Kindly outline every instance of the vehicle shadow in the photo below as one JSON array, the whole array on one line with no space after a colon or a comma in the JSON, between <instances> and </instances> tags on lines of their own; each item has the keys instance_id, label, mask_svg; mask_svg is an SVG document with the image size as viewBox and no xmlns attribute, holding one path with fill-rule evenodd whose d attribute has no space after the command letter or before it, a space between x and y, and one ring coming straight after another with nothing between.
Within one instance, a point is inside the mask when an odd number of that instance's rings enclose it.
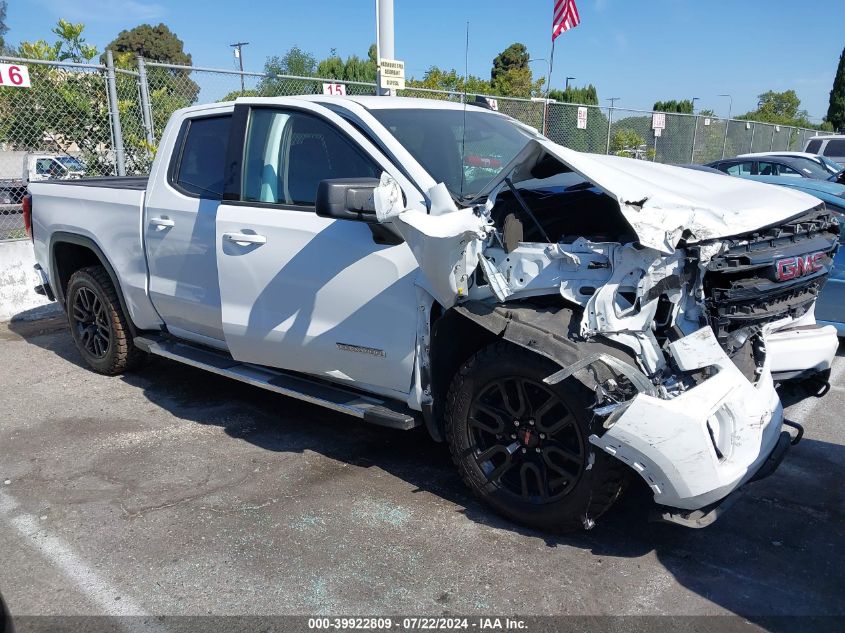
<instances>
[{"instance_id":1,"label":"vehicle shadow","mask_svg":"<svg viewBox=\"0 0 845 633\"><path fill-rule=\"evenodd\" d=\"M781 468L770 478L747 486L745 494L723 517L703 531L647 521L653 505L647 487L634 480L625 497L588 532L555 536L516 526L481 505L464 487L451 462L445 445L433 443L422 429L406 432L367 425L348 417L170 361L155 358L143 369L115 378L142 390L147 400L183 420L220 427L234 441L244 441L271 452L298 453L308 450L357 467L377 468L412 485L415 492L429 492L454 505L456 511L475 523L542 541L550 548L569 547L583 549L603 559L631 559L656 557L680 585L699 596L766 629L778 631L827 630L827 620L795 619L795 616L845 616L845 600L840 589L845 585L845 566L840 564L845 546L845 446L808 437L791 450ZM8 330L75 365L84 366L69 337L12 322ZM683 610L681 605L643 605L644 612Z\"/></svg>"}]
</instances>

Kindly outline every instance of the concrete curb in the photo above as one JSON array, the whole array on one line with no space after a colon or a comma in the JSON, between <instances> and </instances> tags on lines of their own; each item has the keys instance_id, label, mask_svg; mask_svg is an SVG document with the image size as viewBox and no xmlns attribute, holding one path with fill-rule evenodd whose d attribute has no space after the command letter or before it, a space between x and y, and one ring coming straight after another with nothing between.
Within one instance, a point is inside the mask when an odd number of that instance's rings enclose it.
<instances>
[{"instance_id":1,"label":"concrete curb","mask_svg":"<svg viewBox=\"0 0 845 633\"><path fill-rule=\"evenodd\" d=\"M12 241L0 241L0 321L38 319L55 313L58 309L57 304L51 302L45 297L35 293L34 287L40 282L33 268L35 261L32 243L28 240L14 240Z\"/></svg>"}]
</instances>

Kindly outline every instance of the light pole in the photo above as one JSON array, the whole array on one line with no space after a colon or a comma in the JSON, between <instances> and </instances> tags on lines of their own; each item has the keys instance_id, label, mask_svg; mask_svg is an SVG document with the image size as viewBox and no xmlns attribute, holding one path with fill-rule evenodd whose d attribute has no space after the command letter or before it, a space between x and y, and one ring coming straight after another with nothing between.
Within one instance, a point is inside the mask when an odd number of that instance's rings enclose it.
<instances>
[{"instance_id":1,"label":"light pole","mask_svg":"<svg viewBox=\"0 0 845 633\"><path fill-rule=\"evenodd\" d=\"M622 99L618 97L606 98L611 103L608 114L608 128L607 135L606 154L609 154L611 133L612 117L614 106L616 101Z\"/></svg>"},{"instance_id":2,"label":"light pole","mask_svg":"<svg viewBox=\"0 0 845 633\"><path fill-rule=\"evenodd\" d=\"M572 80L577 79L574 77L566 77L565 84L567 92L569 88L569 84L570 80Z\"/></svg>"},{"instance_id":3,"label":"light pole","mask_svg":"<svg viewBox=\"0 0 845 633\"><path fill-rule=\"evenodd\" d=\"M696 113L695 112L695 103L697 100L701 100L697 97L693 97L692 100L692 114Z\"/></svg>"},{"instance_id":4,"label":"light pole","mask_svg":"<svg viewBox=\"0 0 845 633\"><path fill-rule=\"evenodd\" d=\"M381 88L381 65L380 61L382 58L391 59L395 59L394 46L394 5L393 0L376 0L376 33L377 37L376 41L377 53L377 80L376 95L391 95L395 93L391 90Z\"/></svg>"},{"instance_id":5,"label":"light pole","mask_svg":"<svg viewBox=\"0 0 845 633\"><path fill-rule=\"evenodd\" d=\"M729 104L728 115L726 121L722 155L722 159L726 158L725 157L729 126L731 121L732 103L732 96L728 94L719 94L718 97L725 97L729 98Z\"/></svg>"}]
</instances>

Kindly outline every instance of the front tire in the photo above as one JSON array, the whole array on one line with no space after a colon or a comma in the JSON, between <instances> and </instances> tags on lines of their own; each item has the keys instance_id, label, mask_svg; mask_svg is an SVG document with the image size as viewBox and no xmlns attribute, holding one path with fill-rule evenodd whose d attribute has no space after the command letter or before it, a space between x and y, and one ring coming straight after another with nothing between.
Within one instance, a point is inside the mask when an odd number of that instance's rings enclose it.
<instances>
[{"instance_id":1,"label":"front tire","mask_svg":"<svg viewBox=\"0 0 845 633\"><path fill-rule=\"evenodd\" d=\"M91 266L76 271L69 280L66 293L66 309L72 337L81 355L89 367L100 374L117 375L140 364L145 354L135 346L131 339L129 323L121 308L116 291L106 270L101 266Z\"/></svg>"},{"instance_id":2,"label":"front tire","mask_svg":"<svg viewBox=\"0 0 845 633\"><path fill-rule=\"evenodd\" d=\"M546 358L505 342L498 342L479 351L462 366L454 378L448 394L445 428L452 458L465 482L482 501L508 518L530 527L557 533L586 529L620 497L627 481L627 470L623 464L589 444L591 413L588 408L594 401L593 393L572 377L553 386L543 383L544 378L561 368Z\"/></svg>"}]
</instances>

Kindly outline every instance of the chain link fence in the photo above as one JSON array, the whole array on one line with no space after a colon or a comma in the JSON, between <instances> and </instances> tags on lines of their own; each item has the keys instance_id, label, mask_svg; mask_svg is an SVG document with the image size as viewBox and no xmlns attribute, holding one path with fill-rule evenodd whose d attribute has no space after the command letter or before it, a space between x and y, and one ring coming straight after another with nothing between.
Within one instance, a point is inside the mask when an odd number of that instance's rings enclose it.
<instances>
[{"instance_id":1,"label":"chain link fence","mask_svg":"<svg viewBox=\"0 0 845 633\"><path fill-rule=\"evenodd\" d=\"M0 57L0 62L27 64L31 79L31 88L0 87L0 240L24 238L21 203L28 182L40 179L148 173L157 145L169 117L177 109L200 103L230 101L242 96L287 96L305 94L324 94L324 89L336 93L340 84L347 95L376 95L375 83L279 75L158 63L138 59L134 68L116 68L110 65L55 62ZM748 152L801 150L816 130L707 116L666 113L660 136L655 136L651 111L583 106L536 99L520 99L406 87L398 96L471 103L481 97L494 101L497 110L544 132L553 141L577 151L617 155L672 164L703 163Z\"/></svg>"}]
</instances>

